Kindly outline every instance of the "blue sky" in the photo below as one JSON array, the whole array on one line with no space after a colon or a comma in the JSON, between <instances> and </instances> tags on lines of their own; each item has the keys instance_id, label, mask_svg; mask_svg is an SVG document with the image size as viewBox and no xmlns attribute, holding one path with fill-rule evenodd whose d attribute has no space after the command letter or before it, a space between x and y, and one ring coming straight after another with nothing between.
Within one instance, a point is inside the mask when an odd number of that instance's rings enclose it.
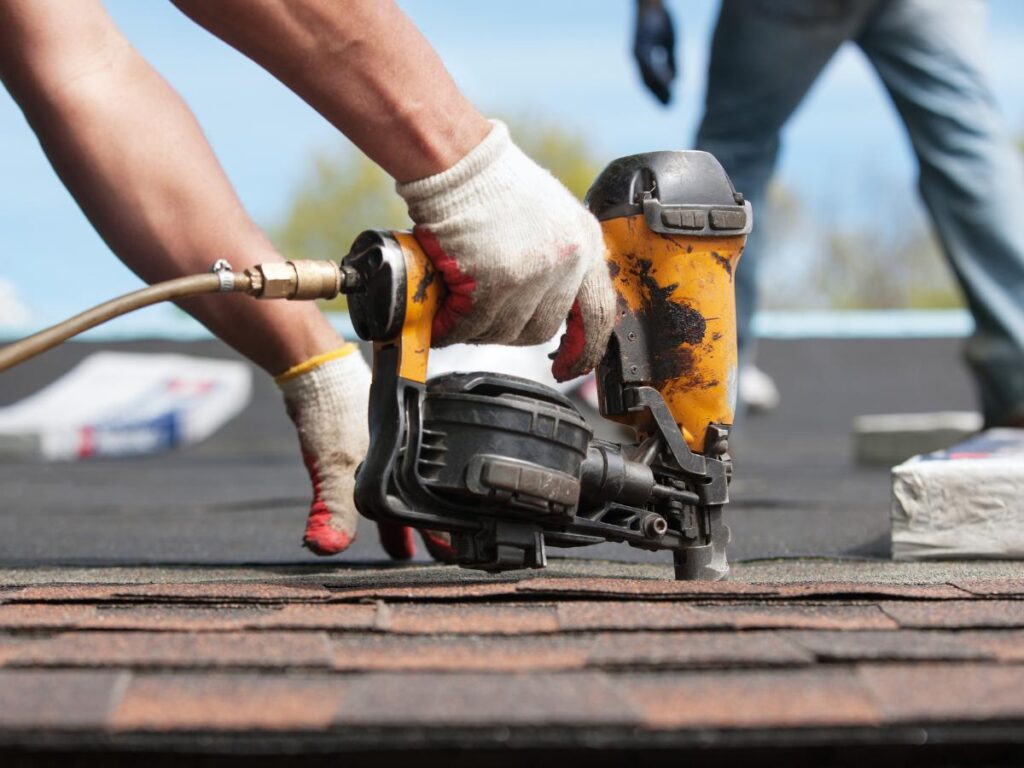
<instances>
[{"instance_id":1,"label":"blue sky","mask_svg":"<svg viewBox=\"0 0 1024 768\"><path fill-rule=\"evenodd\" d=\"M710 33L718 0L678 0L669 3L683 29L683 80L672 108L662 109L640 87L629 53L633 0L520 0L508 3L472 0L405 0L400 3L430 39L465 92L486 113L541 116L585 134L596 155L609 158L637 151L688 146L699 116ZM313 152L342 142L335 130L265 72L187 20L166 1L110 0L107 7L133 43L182 94L192 107L247 207L260 223L269 226L280 220ZM5 282L28 311L27 325L52 321L140 284L114 259L54 176L15 104L0 92L0 303L4 302ZM850 217L857 217L859 191L879 180L913 196L914 169L903 134L875 77L855 47L840 52L787 129L780 176L810 207L838 199ZM1024 134L1024 59L1019 51L1024 35L1024 3L1014 0L991 0L992 83L1011 130ZM77 277L58 285L47 279L45 292L38 278L54 269Z\"/></svg>"}]
</instances>

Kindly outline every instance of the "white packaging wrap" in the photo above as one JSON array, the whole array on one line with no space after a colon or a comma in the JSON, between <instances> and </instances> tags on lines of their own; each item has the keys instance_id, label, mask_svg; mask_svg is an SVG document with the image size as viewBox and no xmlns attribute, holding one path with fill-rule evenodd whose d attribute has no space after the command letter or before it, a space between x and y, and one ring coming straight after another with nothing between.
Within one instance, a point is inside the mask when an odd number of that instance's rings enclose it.
<instances>
[{"instance_id":1,"label":"white packaging wrap","mask_svg":"<svg viewBox=\"0 0 1024 768\"><path fill-rule=\"evenodd\" d=\"M892 553L895 560L961 559L989 558L1024 559L1024 429L991 429L945 450L918 456L892 469Z\"/></svg>"},{"instance_id":2,"label":"white packaging wrap","mask_svg":"<svg viewBox=\"0 0 1024 768\"><path fill-rule=\"evenodd\" d=\"M245 363L170 354L100 352L89 356L68 373L35 394L0 410L0 454L35 457L47 461L151 454L204 440L247 406L251 395L251 371Z\"/></svg>"}]
</instances>

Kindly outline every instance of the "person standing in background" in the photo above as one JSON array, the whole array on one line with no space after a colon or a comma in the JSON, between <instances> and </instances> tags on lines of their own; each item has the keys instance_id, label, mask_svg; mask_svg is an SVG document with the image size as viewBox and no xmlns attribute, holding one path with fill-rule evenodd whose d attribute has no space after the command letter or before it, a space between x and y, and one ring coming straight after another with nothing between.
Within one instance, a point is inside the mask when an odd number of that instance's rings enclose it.
<instances>
[{"instance_id":1,"label":"person standing in background","mask_svg":"<svg viewBox=\"0 0 1024 768\"><path fill-rule=\"evenodd\" d=\"M986 426L1024 426L1024 227L1019 216L1024 207L1024 180L1019 155L1003 124L985 74L987 7L981 0L722 0L711 49L705 107L695 146L716 156L757 212L765 209L766 190L777 161L781 130L839 47L851 41L863 51L887 90L908 133L919 167L919 189L944 252L962 289L976 326L964 353L976 381ZM662 103L668 103L675 74L675 25L661 0L638 0L634 52L644 83ZM764 251L763 230L755 225L736 275L737 321L742 377L753 369L755 348L750 324L757 304L757 272Z\"/></svg>"}]
</instances>

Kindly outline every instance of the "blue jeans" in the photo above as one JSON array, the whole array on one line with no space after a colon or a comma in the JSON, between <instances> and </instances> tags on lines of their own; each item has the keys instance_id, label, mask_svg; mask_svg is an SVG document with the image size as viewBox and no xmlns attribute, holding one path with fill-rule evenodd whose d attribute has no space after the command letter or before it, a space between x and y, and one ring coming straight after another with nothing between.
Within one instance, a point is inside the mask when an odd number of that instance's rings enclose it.
<instances>
[{"instance_id":1,"label":"blue jeans","mask_svg":"<svg viewBox=\"0 0 1024 768\"><path fill-rule=\"evenodd\" d=\"M723 0L712 46L705 111L696 145L716 155L755 210L755 227L737 272L737 306L741 356L749 357L759 255L763 247L756 222L777 157L780 130L837 49L848 40L862 48L889 93L908 132L919 164L919 188L951 267L959 281L977 326L964 351L977 380L984 414L988 424L1004 424L1024 418L1024 178L1019 154L1004 128L982 70L986 41L986 8L982 0Z\"/></svg>"}]
</instances>

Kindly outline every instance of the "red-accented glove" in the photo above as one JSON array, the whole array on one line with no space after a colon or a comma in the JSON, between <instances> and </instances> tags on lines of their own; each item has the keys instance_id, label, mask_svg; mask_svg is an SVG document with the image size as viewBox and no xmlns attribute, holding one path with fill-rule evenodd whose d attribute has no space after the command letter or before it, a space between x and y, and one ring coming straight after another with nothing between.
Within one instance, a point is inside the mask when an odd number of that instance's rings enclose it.
<instances>
[{"instance_id":1,"label":"red-accented glove","mask_svg":"<svg viewBox=\"0 0 1024 768\"><path fill-rule=\"evenodd\" d=\"M447 284L448 297L433 321L434 346L445 346L459 342L534 345L550 339L568 316L568 325L552 366L555 377L564 381L591 370L602 358L614 321L615 297L604 257L605 249L599 224L560 182L526 156L512 141L505 124L492 120L493 128L484 140L452 168L424 179L396 185L397 190L407 202L415 235Z\"/></svg>"},{"instance_id":2,"label":"red-accented glove","mask_svg":"<svg viewBox=\"0 0 1024 768\"><path fill-rule=\"evenodd\" d=\"M353 500L355 470L366 454L368 445L367 408L370 382L369 368L353 344L348 344L336 351L312 358L277 377L276 381L284 396L287 411L297 430L303 459L313 486L313 498L307 520L303 543L313 553L323 556L338 554L348 548L355 539L359 516ZM412 529L395 523L379 523L378 528L381 542L388 555L399 560L409 560L416 553ZM454 555L447 535L421 530L424 542L434 559L449 561Z\"/></svg>"}]
</instances>

